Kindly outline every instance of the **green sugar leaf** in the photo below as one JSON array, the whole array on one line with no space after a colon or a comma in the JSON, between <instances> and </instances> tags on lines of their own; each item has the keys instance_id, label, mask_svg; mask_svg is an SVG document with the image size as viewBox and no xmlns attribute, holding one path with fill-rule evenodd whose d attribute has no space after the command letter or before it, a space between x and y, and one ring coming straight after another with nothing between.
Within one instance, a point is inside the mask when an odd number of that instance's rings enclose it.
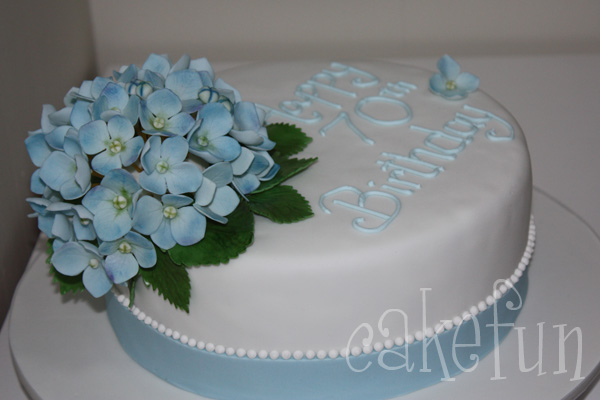
<instances>
[{"instance_id":1,"label":"green sugar leaf","mask_svg":"<svg viewBox=\"0 0 600 400\"><path fill-rule=\"evenodd\" d=\"M235 211L228 216L228 223L222 224L208 220L205 236L200 242L190 246L183 246L177 245L169 250L169 254L174 262L188 266L217 265L228 262L230 259L235 258L245 251L250 244L252 244L254 236L254 217L245 201L242 201Z\"/></svg>"},{"instance_id":2,"label":"green sugar leaf","mask_svg":"<svg viewBox=\"0 0 600 400\"><path fill-rule=\"evenodd\" d=\"M145 283L149 285L171 304L177 308L185 311L189 314L189 304L191 288L190 280L187 269L182 265L178 265L172 261L169 255L158 249L156 250L157 260L156 265L151 268L140 268L139 273Z\"/></svg>"},{"instance_id":3,"label":"green sugar leaf","mask_svg":"<svg viewBox=\"0 0 600 400\"><path fill-rule=\"evenodd\" d=\"M291 186L284 185L275 187L267 191L254 194L248 195L249 205L252 212L268 218L277 223L291 223L303 220L313 216L312 210L308 201Z\"/></svg>"},{"instance_id":4,"label":"green sugar leaf","mask_svg":"<svg viewBox=\"0 0 600 400\"><path fill-rule=\"evenodd\" d=\"M276 123L266 126L268 137L277 144L273 150L274 153L278 153L282 157L288 157L298 153L305 149L308 144L312 142L312 138L308 137L301 129L292 124L280 123Z\"/></svg>"},{"instance_id":5,"label":"green sugar leaf","mask_svg":"<svg viewBox=\"0 0 600 400\"><path fill-rule=\"evenodd\" d=\"M59 289L61 294L63 295L71 293L76 294L85 290L82 280L82 274L75 276L70 276L64 275L60 273L50 264L50 272L53 278L53 282L59 284Z\"/></svg>"},{"instance_id":6,"label":"green sugar leaf","mask_svg":"<svg viewBox=\"0 0 600 400\"><path fill-rule=\"evenodd\" d=\"M318 161L318 158L309 158L303 159L291 158L289 159L274 157L274 161L280 165L280 169L276 175L271 180L260 183L262 184L251 194L255 194L269 190L285 181L293 176L298 174L306 169L313 164Z\"/></svg>"}]
</instances>

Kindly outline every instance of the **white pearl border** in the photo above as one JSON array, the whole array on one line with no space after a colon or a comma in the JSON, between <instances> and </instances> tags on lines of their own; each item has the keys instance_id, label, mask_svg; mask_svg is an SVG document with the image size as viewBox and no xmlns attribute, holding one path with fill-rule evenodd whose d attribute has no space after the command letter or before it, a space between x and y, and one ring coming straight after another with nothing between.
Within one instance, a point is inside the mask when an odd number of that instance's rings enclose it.
<instances>
[{"instance_id":1,"label":"white pearl border","mask_svg":"<svg viewBox=\"0 0 600 400\"><path fill-rule=\"evenodd\" d=\"M418 331L405 337L399 337L375 343L371 346L346 348L314 351L310 350L304 352L300 350L293 351L287 350L280 351L274 350L269 351L263 349L259 350L228 347L197 340L165 326L147 315L134 305L130 310L137 319L166 336L179 341L185 345L210 352L243 358L243 357L264 359L269 358L274 360L280 358L285 360L292 359L299 360L305 358L310 360L315 358L319 359L345 357L349 355L357 356L394 347L403 345L404 343L411 344L415 341L422 341L425 337L429 338L460 325L474 316L491 306L519 281L530 262L535 247L536 231L533 217L531 215L528 236L528 241L523 255L517 267L509 278L488 296L484 299L443 324L439 323L433 327L429 327L424 331ZM125 307L129 307L130 299L121 293L116 299Z\"/></svg>"}]
</instances>

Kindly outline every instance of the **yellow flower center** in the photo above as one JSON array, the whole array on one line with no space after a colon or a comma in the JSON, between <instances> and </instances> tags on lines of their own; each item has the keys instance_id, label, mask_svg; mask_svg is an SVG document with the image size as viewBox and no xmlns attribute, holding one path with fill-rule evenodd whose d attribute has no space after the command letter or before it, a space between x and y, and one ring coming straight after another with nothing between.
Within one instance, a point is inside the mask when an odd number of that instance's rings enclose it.
<instances>
[{"instance_id":1,"label":"yellow flower center","mask_svg":"<svg viewBox=\"0 0 600 400\"><path fill-rule=\"evenodd\" d=\"M177 213L177 209L175 207L171 206L168 206L163 209L163 213L164 217L168 219L172 219L176 217Z\"/></svg>"},{"instance_id":2,"label":"yellow flower center","mask_svg":"<svg viewBox=\"0 0 600 400\"><path fill-rule=\"evenodd\" d=\"M447 82L446 80L446 89L449 90L455 90L457 87L456 82L452 80L448 80Z\"/></svg>"},{"instance_id":3,"label":"yellow flower center","mask_svg":"<svg viewBox=\"0 0 600 400\"><path fill-rule=\"evenodd\" d=\"M152 125L157 129L163 129L165 126L166 122L164 118L160 117L157 117L153 120Z\"/></svg>"},{"instance_id":4,"label":"yellow flower center","mask_svg":"<svg viewBox=\"0 0 600 400\"><path fill-rule=\"evenodd\" d=\"M117 195L113 200L113 205L116 209L121 210L125 209L127 207L128 203L127 199L123 196L121 195Z\"/></svg>"}]
</instances>

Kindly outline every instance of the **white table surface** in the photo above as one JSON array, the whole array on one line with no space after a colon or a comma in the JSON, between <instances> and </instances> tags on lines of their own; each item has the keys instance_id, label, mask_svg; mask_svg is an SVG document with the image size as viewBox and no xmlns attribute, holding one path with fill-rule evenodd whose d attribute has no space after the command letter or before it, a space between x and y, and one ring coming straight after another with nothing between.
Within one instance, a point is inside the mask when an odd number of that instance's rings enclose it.
<instances>
[{"instance_id":1,"label":"white table surface","mask_svg":"<svg viewBox=\"0 0 600 400\"><path fill-rule=\"evenodd\" d=\"M600 232L600 179L598 175L600 168L600 54L481 57L462 57L458 59L464 69L479 76L481 80L481 88L502 103L515 117L523 129L527 138L532 160L534 184L581 216L596 232ZM8 330L6 322L0 333L0 399L18 400L27 398L20 385L12 364L8 341ZM435 69L436 58L392 60ZM588 400L600 400L600 384L584 397ZM239 63L213 63L216 73ZM597 297L589 300L597 302Z\"/></svg>"}]
</instances>

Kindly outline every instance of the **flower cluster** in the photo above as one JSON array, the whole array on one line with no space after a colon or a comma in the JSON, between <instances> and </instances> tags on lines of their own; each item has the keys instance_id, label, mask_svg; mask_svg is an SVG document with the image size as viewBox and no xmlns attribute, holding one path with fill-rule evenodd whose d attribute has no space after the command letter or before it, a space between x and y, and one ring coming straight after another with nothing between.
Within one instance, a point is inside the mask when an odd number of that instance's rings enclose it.
<instances>
[{"instance_id":1,"label":"flower cluster","mask_svg":"<svg viewBox=\"0 0 600 400\"><path fill-rule=\"evenodd\" d=\"M157 262L157 249L168 250L177 245L190 247L204 239L208 219L226 225L228 217L243 199L277 174L279 166L268 153L276 144L268 138L263 110L253 103L241 100L237 90L215 77L211 66L205 58L192 60L186 55L173 64L166 56L151 54L141 68L134 65L124 66L110 78L98 77L70 90L65 97L65 106L58 110L48 104L43 107L40 130L31 132L25 143L32 161L38 168L31 177L31 191L41 196L27 199L34 211L39 227L52 240L53 252L51 263L61 275L82 277L83 286L95 297L103 296L114 285L126 282L138 274L139 268L152 268Z\"/></svg>"}]
</instances>

